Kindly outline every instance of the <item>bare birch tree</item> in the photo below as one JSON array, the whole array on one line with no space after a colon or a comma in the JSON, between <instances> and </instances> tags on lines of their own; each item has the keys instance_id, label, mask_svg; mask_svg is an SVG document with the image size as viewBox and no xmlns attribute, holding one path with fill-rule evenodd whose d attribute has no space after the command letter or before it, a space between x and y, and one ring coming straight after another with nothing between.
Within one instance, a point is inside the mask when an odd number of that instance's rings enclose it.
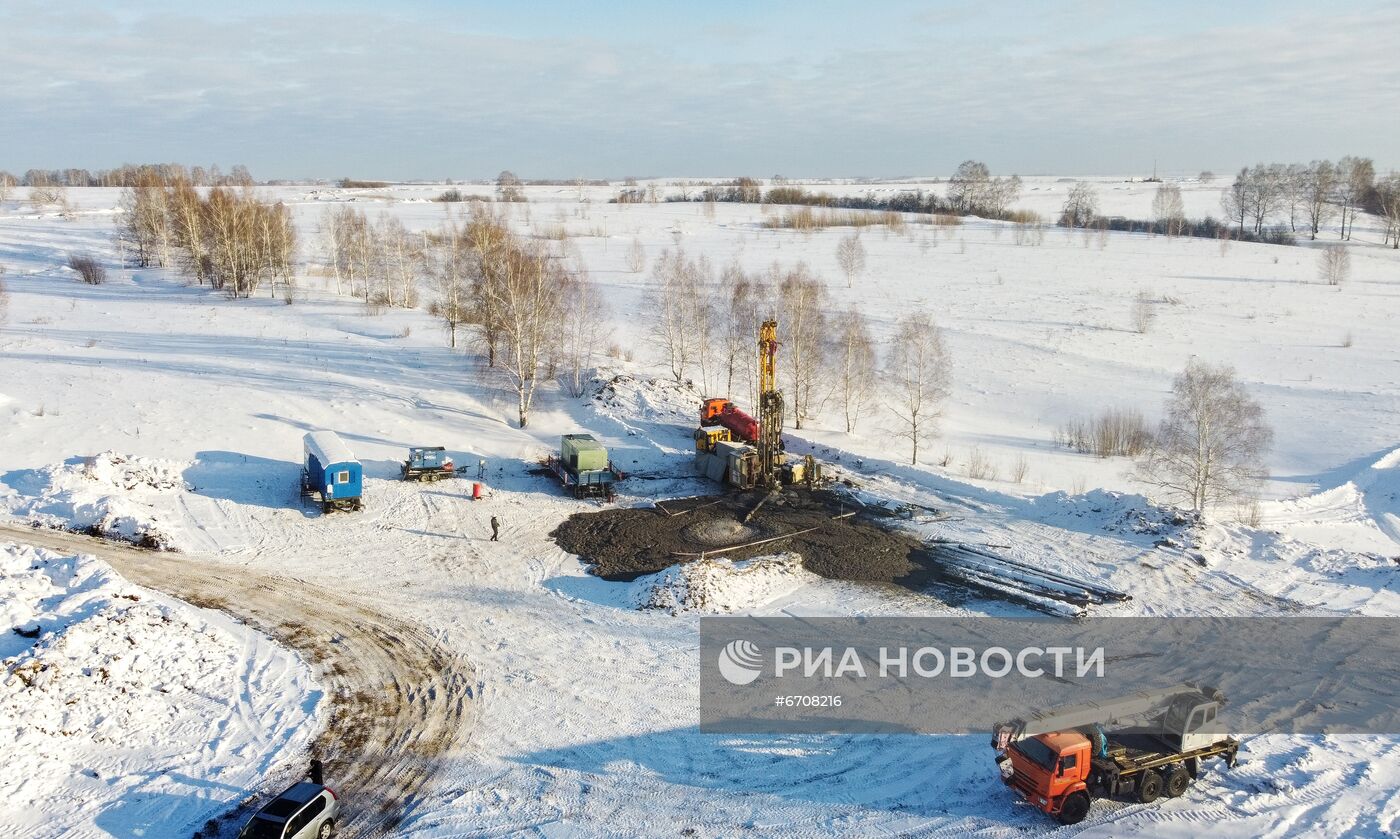
<instances>
[{"instance_id":1,"label":"bare birch tree","mask_svg":"<svg viewBox=\"0 0 1400 839\"><path fill-rule=\"evenodd\" d=\"M690 368L700 362L702 351L701 345L707 334L708 316L698 322L698 313L709 308L709 301L705 299L702 274L708 267L702 260L690 260L681 249L675 251L663 250L654 261L652 284L646 295L647 307L650 313L649 338L665 358L676 383L683 382Z\"/></svg>"},{"instance_id":2,"label":"bare birch tree","mask_svg":"<svg viewBox=\"0 0 1400 839\"><path fill-rule=\"evenodd\" d=\"M773 266L773 285L778 292L779 313L778 322L783 344L784 368L789 383L785 396L797 430L816 413L825 397L827 382L822 381L829 350L826 313L827 299L825 283L811 272L804 263L800 263L785 272Z\"/></svg>"},{"instance_id":3,"label":"bare birch tree","mask_svg":"<svg viewBox=\"0 0 1400 839\"><path fill-rule=\"evenodd\" d=\"M1266 474L1263 459L1271 444L1273 435L1260 404L1249 395L1231 367L1210 365L1193 359L1176 379L1155 442L1139 467L1143 478L1163 492L1166 501L1188 504L1197 512L1217 504L1239 500L1252 492Z\"/></svg>"},{"instance_id":4,"label":"bare birch tree","mask_svg":"<svg viewBox=\"0 0 1400 839\"><path fill-rule=\"evenodd\" d=\"M1221 207L1225 217L1238 225L1239 232L1242 238L1245 228L1245 222L1249 207L1249 194L1250 170L1246 167L1241 169L1230 186L1221 195Z\"/></svg>"},{"instance_id":5,"label":"bare birch tree","mask_svg":"<svg viewBox=\"0 0 1400 839\"><path fill-rule=\"evenodd\" d=\"M872 402L876 391L877 367L877 355L866 317L854 306L841 315L841 325L837 336L836 361L839 366L839 390L844 416L846 433L853 433L861 416L865 414Z\"/></svg>"},{"instance_id":6,"label":"bare birch tree","mask_svg":"<svg viewBox=\"0 0 1400 839\"><path fill-rule=\"evenodd\" d=\"M494 258L499 260L497 281L485 285L482 292L490 297L490 308L499 331L501 352L497 370L517 398L518 427L527 427L542 368L560 326L563 300L556 291L568 282L568 272L539 243L512 241L508 246L499 250Z\"/></svg>"},{"instance_id":7,"label":"bare birch tree","mask_svg":"<svg viewBox=\"0 0 1400 839\"><path fill-rule=\"evenodd\" d=\"M424 251L423 238L409 233L401 220L384 213L377 222L374 238L380 253L377 263L382 273L383 303L391 307L410 308L417 305L418 295L418 278L424 265Z\"/></svg>"},{"instance_id":8,"label":"bare birch tree","mask_svg":"<svg viewBox=\"0 0 1400 839\"><path fill-rule=\"evenodd\" d=\"M1068 228L1081 227L1087 228L1098 215L1098 199L1096 190L1088 182L1080 181L1071 188L1062 209L1060 224Z\"/></svg>"},{"instance_id":9,"label":"bare birch tree","mask_svg":"<svg viewBox=\"0 0 1400 839\"><path fill-rule=\"evenodd\" d=\"M1167 236L1179 236L1186 223L1184 204L1180 186L1172 183L1161 183L1157 189L1151 206L1155 220L1162 225Z\"/></svg>"},{"instance_id":10,"label":"bare birch tree","mask_svg":"<svg viewBox=\"0 0 1400 839\"><path fill-rule=\"evenodd\" d=\"M1392 173L1378 182L1376 188L1378 201L1381 214L1386 222L1386 227L1384 244L1388 243L1394 249L1400 249L1400 174Z\"/></svg>"},{"instance_id":11,"label":"bare birch tree","mask_svg":"<svg viewBox=\"0 0 1400 839\"><path fill-rule=\"evenodd\" d=\"M317 229L317 236L325 262L332 272L335 282L337 296L343 293L340 256L341 234L338 228L340 223L340 216L336 208L326 208L322 213Z\"/></svg>"},{"instance_id":12,"label":"bare birch tree","mask_svg":"<svg viewBox=\"0 0 1400 839\"><path fill-rule=\"evenodd\" d=\"M1335 188L1336 172L1334 165L1330 161L1322 160L1315 160L1305 168L1300 177L1300 185L1301 201L1306 215L1311 239L1316 239L1322 225L1328 221L1333 211L1331 200Z\"/></svg>"},{"instance_id":13,"label":"bare birch tree","mask_svg":"<svg viewBox=\"0 0 1400 839\"><path fill-rule=\"evenodd\" d=\"M1372 186L1375 178L1374 164L1370 159L1345 156L1338 162L1333 194L1333 200L1339 205L1341 225L1338 237L1350 241L1355 218Z\"/></svg>"},{"instance_id":14,"label":"bare birch tree","mask_svg":"<svg viewBox=\"0 0 1400 839\"><path fill-rule=\"evenodd\" d=\"M841 238L837 245L836 254L838 265L847 279L848 288L853 287L853 277L863 272L866 261L866 255L858 230Z\"/></svg>"},{"instance_id":15,"label":"bare birch tree","mask_svg":"<svg viewBox=\"0 0 1400 839\"><path fill-rule=\"evenodd\" d=\"M629 247L627 254L627 264L628 270L632 273L640 273L646 268L647 260L645 247L639 238L634 238Z\"/></svg>"},{"instance_id":16,"label":"bare birch tree","mask_svg":"<svg viewBox=\"0 0 1400 839\"><path fill-rule=\"evenodd\" d=\"M906 315L899 321L886 362L886 387L891 411L903 425L897 434L911 441L911 466L918 463L920 443L931 438L935 432L943 401L947 396L951 374L951 363L939 328L927 312L916 311Z\"/></svg>"},{"instance_id":17,"label":"bare birch tree","mask_svg":"<svg viewBox=\"0 0 1400 839\"><path fill-rule=\"evenodd\" d=\"M1350 267L1350 253L1347 246L1339 244L1335 244L1324 247L1319 254L1319 277L1330 286L1339 286L1349 277Z\"/></svg>"},{"instance_id":18,"label":"bare birch tree","mask_svg":"<svg viewBox=\"0 0 1400 839\"><path fill-rule=\"evenodd\" d=\"M474 341L485 351L488 368L496 368L502 336L499 313L494 309L498 294L488 293L488 288L504 281L504 251L512 246L514 238L503 216L481 207L473 210L465 229L465 238L470 267L471 300L469 308L470 320L474 327Z\"/></svg>"},{"instance_id":19,"label":"bare birch tree","mask_svg":"<svg viewBox=\"0 0 1400 839\"><path fill-rule=\"evenodd\" d=\"M608 308L599 289L582 269L577 269L569 276L562 292L564 301L561 319L561 355L566 377L564 382L567 392L575 398L583 396L585 389L584 375L591 369L601 344L608 331Z\"/></svg>"},{"instance_id":20,"label":"bare birch tree","mask_svg":"<svg viewBox=\"0 0 1400 839\"><path fill-rule=\"evenodd\" d=\"M468 286L470 255L466 231L454 220L449 220L426 255L428 273L436 297L430 305L430 313L440 320L449 337L449 348L457 348L457 331L468 322L471 303Z\"/></svg>"},{"instance_id":21,"label":"bare birch tree","mask_svg":"<svg viewBox=\"0 0 1400 839\"><path fill-rule=\"evenodd\" d=\"M174 240L180 257L181 267L187 275L193 275L198 285L205 285L210 268L206 245L206 215L203 201L198 192L188 180L180 180L170 189L168 201Z\"/></svg>"},{"instance_id":22,"label":"bare birch tree","mask_svg":"<svg viewBox=\"0 0 1400 839\"><path fill-rule=\"evenodd\" d=\"M760 324L764 320L776 316L769 287L761 275L745 273L735 260L724 269L715 288L714 305L718 313L717 360L718 375L724 379L724 392L732 397L737 386L743 386L750 405L756 405L758 400L755 355Z\"/></svg>"}]
</instances>

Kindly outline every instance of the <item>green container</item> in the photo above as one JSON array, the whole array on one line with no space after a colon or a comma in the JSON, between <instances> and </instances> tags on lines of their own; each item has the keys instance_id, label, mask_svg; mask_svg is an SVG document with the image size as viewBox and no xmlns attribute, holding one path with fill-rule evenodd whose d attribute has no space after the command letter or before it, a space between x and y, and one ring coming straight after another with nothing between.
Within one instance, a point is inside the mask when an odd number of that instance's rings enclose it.
<instances>
[{"instance_id":1,"label":"green container","mask_svg":"<svg viewBox=\"0 0 1400 839\"><path fill-rule=\"evenodd\" d=\"M608 455L605 447L588 434L572 434L561 437L561 457L566 468L576 474L583 472L607 470L608 466Z\"/></svg>"}]
</instances>

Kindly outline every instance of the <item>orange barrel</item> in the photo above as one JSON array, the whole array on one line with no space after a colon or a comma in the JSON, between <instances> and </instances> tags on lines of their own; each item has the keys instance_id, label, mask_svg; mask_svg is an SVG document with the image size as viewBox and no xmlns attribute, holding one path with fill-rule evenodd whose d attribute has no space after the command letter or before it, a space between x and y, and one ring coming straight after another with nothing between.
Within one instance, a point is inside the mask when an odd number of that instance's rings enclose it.
<instances>
[{"instance_id":1,"label":"orange barrel","mask_svg":"<svg viewBox=\"0 0 1400 839\"><path fill-rule=\"evenodd\" d=\"M472 488L472 498L475 500L480 500L482 492L482 484L478 482L474 482Z\"/></svg>"}]
</instances>

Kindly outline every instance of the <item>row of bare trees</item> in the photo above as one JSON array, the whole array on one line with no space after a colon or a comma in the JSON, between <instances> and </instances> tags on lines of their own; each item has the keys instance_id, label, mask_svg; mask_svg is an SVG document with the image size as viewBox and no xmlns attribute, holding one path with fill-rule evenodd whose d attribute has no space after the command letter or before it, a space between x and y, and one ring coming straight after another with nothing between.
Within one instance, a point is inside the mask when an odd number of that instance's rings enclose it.
<instances>
[{"instance_id":1,"label":"row of bare trees","mask_svg":"<svg viewBox=\"0 0 1400 839\"><path fill-rule=\"evenodd\" d=\"M419 278L426 270L428 236L410 233L398 218L383 213L376 222L371 222L365 213L349 205L324 211L318 227L318 236L326 263L334 279L337 293L344 293L347 287L352 295L362 298L371 309L386 307L412 308L418 304Z\"/></svg>"},{"instance_id":2,"label":"row of bare trees","mask_svg":"<svg viewBox=\"0 0 1400 839\"><path fill-rule=\"evenodd\" d=\"M429 310L444 324L451 346L457 346L457 333L465 328L483 355L487 366L515 396L518 424L527 427L538 384L557 377L570 395L581 396L586 388L588 374L608 332L608 313L604 299L581 265L571 264L546 243L514 234L502 216L480 206L464 219L452 219L425 237L424 265L435 295Z\"/></svg>"},{"instance_id":3,"label":"row of bare trees","mask_svg":"<svg viewBox=\"0 0 1400 839\"><path fill-rule=\"evenodd\" d=\"M250 188L215 187L202 194L190 181L179 180L168 186L153 177L124 190L120 200L119 241L125 256L141 267L177 267L198 282L222 291L231 298L250 297L264 282L292 287L298 235L289 209L281 203L261 202Z\"/></svg>"},{"instance_id":4,"label":"row of bare trees","mask_svg":"<svg viewBox=\"0 0 1400 839\"><path fill-rule=\"evenodd\" d=\"M749 404L758 403L755 356L759 323L772 316L778 319L782 348L779 376L794 427L800 429L833 400L838 403L847 432L854 432L860 421L882 403L899 422L902 435L911 441L911 457L917 462L920 445L934 433L942 401L947 392L950 364L939 328L926 313L913 313L900 320L882 360L866 316L855 307L832 314L825 282L802 263L787 268L775 263L765 272L749 273L733 262L716 276L708 260L678 251L664 251L656 258L645 305L652 318L648 336L677 383L696 380L704 392L747 393Z\"/></svg>"},{"instance_id":5,"label":"row of bare trees","mask_svg":"<svg viewBox=\"0 0 1400 839\"><path fill-rule=\"evenodd\" d=\"M92 171L82 168L54 169L50 170L30 169L19 176L0 170L0 186L55 187L130 187L154 181L169 187L184 181L198 187L211 186L253 186L255 181L245 165L235 165L226 175L216 163L207 168L199 166L187 167L180 164L126 164L112 169Z\"/></svg>"},{"instance_id":6,"label":"row of bare trees","mask_svg":"<svg viewBox=\"0 0 1400 839\"><path fill-rule=\"evenodd\" d=\"M1243 231L1250 226L1256 234L1261 233L1269 219L1287 215L1290 230L1306 229L1312 239L1316 239L1322 227L1339 214L1339 238L1350 239L1356 215L1376 198L1376 173L1372 159L1348 156L1337 161L1315 160L1308 164L1259 164L1241 169L1221 199L1223 213Z\"/></svg>"},{"instance_id":7,"label":"row of bare trees","mask_svg":"<svg viewBox=\"0 0 1400 839\"><path fill-rule=\"evenodd\" d=\"M1019 196L1021 189L1021 179L1016 174L1008 178L993 177L986 163L968 159L962 163L948 180L947 199L954 212L997 218L1002 218Z\"/></svg>"}]
</instances>

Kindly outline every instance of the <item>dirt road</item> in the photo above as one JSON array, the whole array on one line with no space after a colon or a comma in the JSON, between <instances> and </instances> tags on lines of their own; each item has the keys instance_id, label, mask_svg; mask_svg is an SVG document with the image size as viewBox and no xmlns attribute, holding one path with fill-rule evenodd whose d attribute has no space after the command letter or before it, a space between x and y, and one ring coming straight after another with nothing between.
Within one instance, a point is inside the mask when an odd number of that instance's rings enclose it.
<instances>
[{"instance_id":1,"label":"dirt road","mask_svg":"<svg viewBox=\"0 0 1400 839\"><path fill-rule=\"evenodd\" d=\"M415 809L432 786L437 768L466 740L471 726L475 676L468 661L439 645L422 626L387 615L363 598L286 577L183 555L145 551L78 534L0 525L0 537L62 552L93 554L106 561L128 580L193 604L226 612L299 652L318 669L329 703L328 723L312 747L326 763L327 780L341 796L345 817L337 834L346 837L386 836Z\"/></svg>"}]
</instances>

